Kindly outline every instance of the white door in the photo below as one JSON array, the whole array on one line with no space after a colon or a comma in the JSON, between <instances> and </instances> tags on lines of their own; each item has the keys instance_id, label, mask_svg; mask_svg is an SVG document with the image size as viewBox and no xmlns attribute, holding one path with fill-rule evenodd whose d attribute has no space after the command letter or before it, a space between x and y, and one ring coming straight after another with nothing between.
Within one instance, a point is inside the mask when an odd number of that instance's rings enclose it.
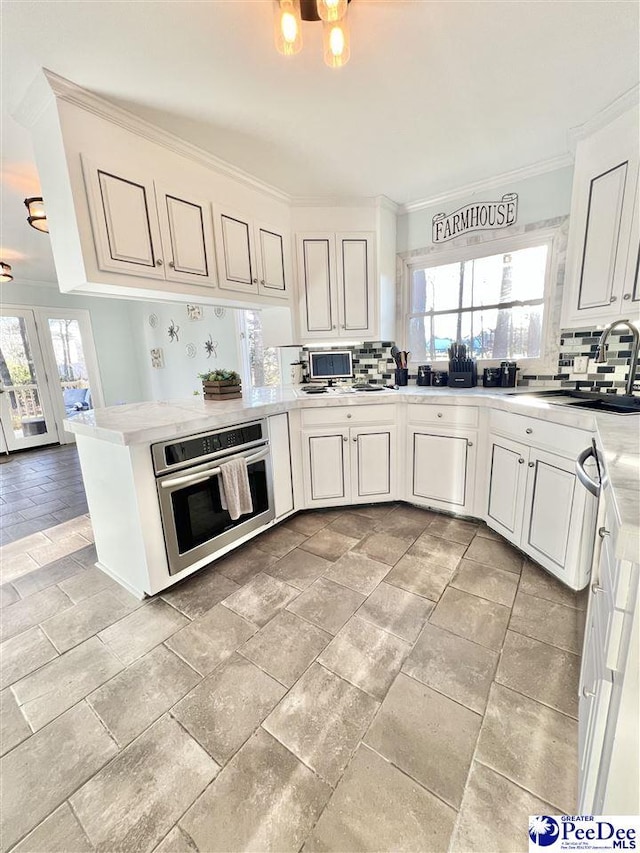
<instances>
[{"instance_id":1,"label":"white door","mask_svg":"<svg viewBox=\"0 0 640 853\"><path fill-rule=\"evenodd\" d=\"M255 223L255 236L257 252L257 266L259 281L259 292L266 296L287 297L284 242L284 238L280 231L263 224Z\"/></svg>"},{"instance_id":2,"label":"white door","mask_svg":"<svg viewBox=\"0 0 640 853\"><path fill-rule=\"evenodd\" d=\"M409 451L412 462L412 476L411 495L420 502L434 507L460 511L467 506L471 492L471 472L475 469L474 444L471 438L463 434L449 435L412 429L409 432Z\"/></svg>"},{"instance_id":3,"label":"white door","mask_svg":"<svg viewBox=\"0 0 640 853\"><path fill-rule=\"evenodd\" d=\"M247 293L258 294L258 280L256 266L252 223L243 215L229 210L214 210L214 227L216 242L219 277L219 286L224 289Z\"/></svg>"},{"instance_id":4,"label":"white door","mask_svg":"<svg viewBox=\"0 0 640 853\"><path fill-rule=\"evenodd\" d=\"M373 235L358 233L338 233L336 237L336 252L340 333L347 336L367 334L372 330L374 302L372 290L373 282Z\"/></svg>"},{"instance_id":5,"label":"white door","mask_svg":"<svg viewBox=\"0 0 640 853\"><path fill-rule=\"evenodd\" d=\"M139 176L118 174L112 170L100 167L83 157L82 161L98 265L103 270L159 279L165 279L164 265L153 181Z\"/></svg>"},{"instance_id":6,"label":"white door","mask_svg":"<svg viewBox=\"0 0 640 853\"><path fill-rule=\"evenodd\" d=\"M396 451L396 427L372 427L370 428L352 428L350 432L351 440L351 464L352 498L353 502L363 501L370 502L392 500L395 491Z\"/></svg>"},{"instance_id":7,"label":"white door","mask_svg":"<svg viewBox=\"0 0 640 853\"><path fill-rule=\"evenodd\" d=\"M47 375L33 311L26 309L7 308L0 311L0 418L2 431L8 451L13 451L58 442L59 438L56 426L54 411L47 383Z\"/></svg>"},{"instance_id":8,"label":"white door","mask_svg":"<svg viewBox=\"0 0 640 853\"><path fill-rule=\"evenodd\" d=\"M308 506L328 506L351 503L349 430L334 430L328 429L309 433L303 433L303 471Z\"/></svg>"},{"instance_id":9,"label":"white door","mask_svg":"<svg viewBox=\"0 0 640 853\"><path fill-rule=\"evenodd\" d=\"M490 436L490 473L489 492L486 523L509 540L519 545L521 540L527 476L527 466L529 451L527 447L497 436Z\"/></svg>"},{"instance_id":10,"label":"white door","mask_svg":"<svg viewBox=\"0 0 640 853\"><path fill-rule=\"evenodd\" d=\"M210 204L206 200L198 199L189 194L173 191L156 184L156 193L164 256L166 279L205 285L216 285L215 262Z\"/></svg>"},{"instance_id":11,"label":"white door","mask_svg":"<svg viewBox=\"0 0 640 853\"><path fill-rule=\"evenodd\" d=\"M300 304L302 328L305 337L329 339L339 336L337 309L335 291L335 243L334 236L330 234L305 234L297 236L298 280L300 287Z\"/></svg>"},{"instance_id":12,"label":"white door","mask_svg":"<svg viewBox=\"0 0 640 853\"><path fill-rule=\"evenodd\" d=\"M583 576L582 555L583 523L585 504L588 493L577 481L575 473L575 461L542 451L531 449L529 456L522 547L537 562L564 582L575 588L579 584L575 582Z\"/></svg>"}]
</instances>

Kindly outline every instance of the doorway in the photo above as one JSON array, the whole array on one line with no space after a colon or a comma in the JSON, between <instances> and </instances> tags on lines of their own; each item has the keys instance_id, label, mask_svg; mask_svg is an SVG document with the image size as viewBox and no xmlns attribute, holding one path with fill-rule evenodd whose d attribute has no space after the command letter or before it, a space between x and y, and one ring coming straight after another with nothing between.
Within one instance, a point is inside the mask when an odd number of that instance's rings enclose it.
<instances>
[{"instance_id":1,"label":"doorway","mask_svg":"<svg viewBox=\"0 0 640 853\"><path fill-rule=\"evenodd\" d=\"M73 435L64 430L63 421L75 417L80 413L103 405L102 392L89 315L87 311L75 309L58 309L5 306L0 311L0 422L6 451L14 451L54 443L67 443L73 441Z\"/></svg>"}]
</instances>

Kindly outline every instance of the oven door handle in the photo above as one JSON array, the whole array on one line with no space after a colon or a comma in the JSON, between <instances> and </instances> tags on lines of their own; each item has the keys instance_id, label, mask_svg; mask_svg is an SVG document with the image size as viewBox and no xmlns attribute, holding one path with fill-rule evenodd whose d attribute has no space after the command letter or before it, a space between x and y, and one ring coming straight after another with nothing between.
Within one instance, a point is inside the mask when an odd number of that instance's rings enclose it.
<instances>
[{"instance_id":1,"label":"oven door handle","mask_svg":"<svg viewBox=\"0 0 640 853\"><path fill-rule=\"evenodd\" d=\"M159 484L163 489L167 489L184 485L192 485L204 482L209 479L220 474L221 470L219 466L209 471L180 477L172 478L163 481ZM236 458L245 458L248 465L266 458L269 453L268 447L258 453L247 457L233 457Z\"/></svg>"}]
</instances>

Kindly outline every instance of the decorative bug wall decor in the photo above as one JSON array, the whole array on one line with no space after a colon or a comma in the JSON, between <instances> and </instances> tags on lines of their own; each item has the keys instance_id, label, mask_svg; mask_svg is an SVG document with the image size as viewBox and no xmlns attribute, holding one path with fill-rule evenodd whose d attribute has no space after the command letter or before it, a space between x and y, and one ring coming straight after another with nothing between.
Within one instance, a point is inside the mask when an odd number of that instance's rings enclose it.
<instances>
[{"instance_id":1,"label":"decorative bug wall decor","mask_svg":"<svg viewBox=\"0 0 640 853\"><path fill-rule=\"evenodd\" d=\"M179 337L178 333L179 333L180 326L176 325L173 319L170 320L170 325L168 329L169 342L179 341Z\"/></svg>"},{"instance_id":2,"label":"decorative bug wall decor","mask_svg":"<svg viewBox=\"0 0 640 853\"><path fill-rule=\"evenodd\" d=\"M207 358L209 358L213 355L214 358L217 358L217 349L219 345L218 341L213 342L210 334L205 342L204 347L207 354Z\"/></svg>"}]
</instances>

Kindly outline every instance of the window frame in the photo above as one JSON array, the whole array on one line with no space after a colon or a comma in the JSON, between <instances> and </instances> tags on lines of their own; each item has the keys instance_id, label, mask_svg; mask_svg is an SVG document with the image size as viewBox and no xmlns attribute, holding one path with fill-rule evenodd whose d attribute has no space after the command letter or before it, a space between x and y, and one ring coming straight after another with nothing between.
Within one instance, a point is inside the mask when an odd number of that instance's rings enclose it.
<instances>
[{"instance_id":1,"label":"window frame","mask_svg":"<svg viewBox=\"0 0 640 853\"><path fill-rule=\"evenodd\" d=\"M557 352L558 342L554 338L554 331L559 333L554 310L555 300L558 284L558 239L559 227L538 229L522 234L516 234L443 249L439 247L427 252L413 254L403 259L403 267L400 314L402 318L402 340L408 340L410 318L423 315L410 312L412 279L414 270L423 269L508 253L537 246L547 245L547 251L543 295L543 312L540 356L533 358L518 358L518 364L523 366L527 373L536 374L542 373L555 375L557 371ZM476 360L479 368L499 366L501 359L480 359ZM435 370L445 370L448 366L448 359L427 362ZM416 373L418 365L425 363L410 355L408 366L411 373Z\"/></svg>"},{"instance_id":2,"label":"window frame","mask_svg":"<svg viewBox=\"0 0 640 853\"><path fill-rule=\"evenodd\" d=\"M236 309L235 313L236 317L236 325L238 349L238 354L243 388L247 389L251 389L262 386L254 386L251 380L251 363L249 349L249 339L246 328L246 311L257 311L259 315L261 310L254 308L249 308L245 309ZM279 377L279 381L277 385L263 387L276 387L283 384L284 371L283 356L283 352L282 348L276 347L268 347L277 350Z\"/></svg>"}]
</instances>

